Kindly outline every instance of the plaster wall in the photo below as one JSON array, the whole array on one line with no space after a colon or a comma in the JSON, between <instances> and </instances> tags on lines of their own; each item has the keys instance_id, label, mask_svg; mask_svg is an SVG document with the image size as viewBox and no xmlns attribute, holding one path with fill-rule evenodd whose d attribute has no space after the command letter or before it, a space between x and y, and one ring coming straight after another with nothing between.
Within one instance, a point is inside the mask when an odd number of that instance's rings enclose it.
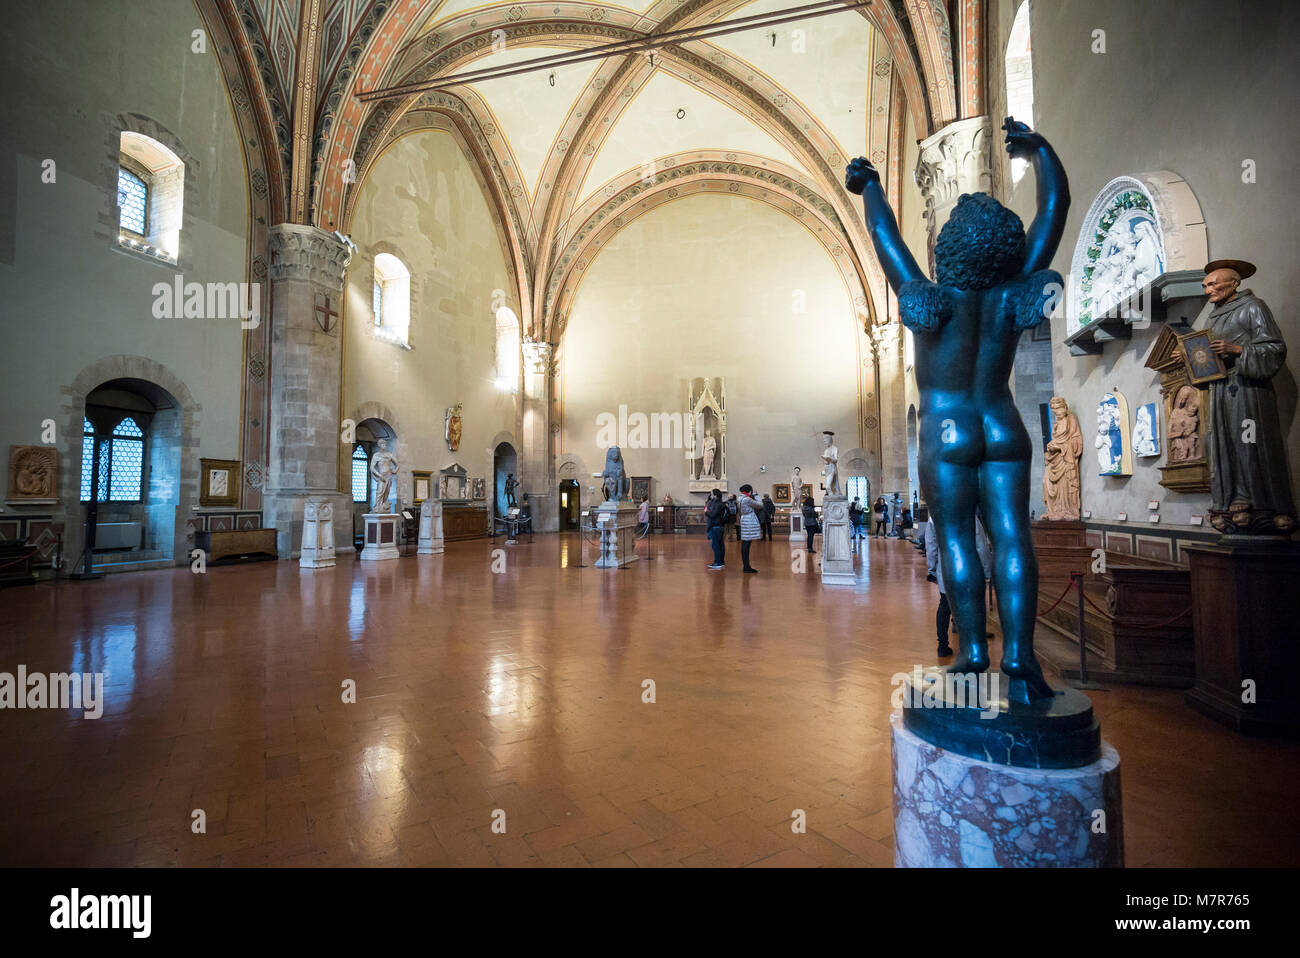
<instances>
[{"instance_id":1,"label":"plaster wall","mask_svg":"<svg viewBox=\"0 0 1300 958\"><path fill-rule=\"evenodd\" d=\"M195 460L180 467L198 469L197 456L237 459L243 339L239 319L157 319L153 313L155 283L224 282L246 281L248 204L240 142L224 84L214 55L193 53L191 32L204 26L192 2L141 0L129 4L74 0L50 0L5 10L3 76L7 107L0 156L0 336L8 360L0 387L0 446L39 442L43 419L56 419L59 429L61 505L13 509L54 513L69 524L69 536L82 519L77 494L81 450L80 419L74 436L64 428L66 392L81 371L109 356L138 356L169 369L204 410L196 447L183 450ZM116 117L124 112L145 115L175 135L193 159L187 170L179 266L118 251L115 229L100 220L116 202ZM53 160L54 182L42 182L45 160Z\"/></svg>"},{"instance_id":2,"label":"plaster wall","mask_svg":"<svg viewBox=\"0 0 1300 958\"><path fill-rule=\"evenodd\" d=\"M867 353L848 292L823 246L792 217L753 200L706 194L681 198L635 220L602 250L584 275L565 334L561 363L563 424L561 457L575 453L590 469L580 480L586 503L588 486L600 486L589 474L603 469L605 449L597 443L599 414L629 413L686 413L688 383L694 377L724 377L727 403L726 474L731 492L748 481L759 494L788 479L797 464L820 502L822 493L817 489L822 430L834 430L843 465L849 450L860 445L857 424L862 417L857 370ZM624 448L630 474L654 476L654 500L668 493L679 503L701 503L704 495L688 493L688 463L684 449ZM795 290L806 296L806 312L792 313Z\"/></svg>"},{"instance_id":3,"label":"plaster wall","mask_svg":"<svg viewBox=\"0 0 1300 958\"><path fill-rule=\"evenodd\" d=\"M1211 258L1239 257L1257 263L1258 274L1244 284L1268 303L1292 350L1285 369L1275 379L1293 489L1300 496L1300 422L1296 415L1296 379L1300 361L1300 277L1294 269L1300 250L1293 214L1300 202L1300 188L1291 172L1300 142L1300 124L1289 98L1300 82L1293 46L1300 31L1300 6L1266 1L1231 7L1205 0L1154 0L1141 4L1112 0L1087 4L1030 2L1036 125L1054 145L1069 174L1073 206L1053 267L1066 276L1084 216L1096 193L1115 176L1170 169L1187 180L1204 214ZM1094 452L1097 400L1114 387L1125 393L1132 416L1140 404L1159 399L1159 376L1142 366L1160 327L1134 331L1132 340L1109 343L1101 356L1073 357L1064 344L1065 318L1052 319L1053 363L1056 392L1066 398L1085 432L1081 499L1096 521L1124 513L1145 519L1148 499L1161 501L1161 526L1183 526L1208 509L1209 493L1179 494L1157 484L1165 457L1135 460L1130 478L1099 477ZM991 21L1001 32L993 39L995 84L1005 84L1002 58L1016 4L1001 0ZM1016 185L1009 204L1028 223L1033 216L1035 183L1032 170ZM1093 30L1105 29L1106 53L1092 53ZM1255 163L1257 182L1243 182L1243 162ZM1174 264L1198 269L1201 263Z\"/></svg>"},{"instance_id":4,"label":"plaster wall","mask_svg":"<svg viewBox=\"0 0 1300 958\"><path fill-rule=\"evenodd\" d=\"M396 433L399 464L398 496L405 505L413 499L412 469L436 471L457 463L492 487L494 437L503 432L516 437L516 396L496 388L494 291L502 291L504 304L521 313L507 273L506 263L487 203L459 144L445 131L422 131L405 136L387 149L363 184L350 235L359 248L347 272L344 311L344 414L359 422L368 415L386 419ZM375 255L382 251L398 256L412 274L409 350L376 336L372 305ZM444 439L445 410L461 402L463 433L459 451L451 452Z\"/></svg>"}]
</instances>

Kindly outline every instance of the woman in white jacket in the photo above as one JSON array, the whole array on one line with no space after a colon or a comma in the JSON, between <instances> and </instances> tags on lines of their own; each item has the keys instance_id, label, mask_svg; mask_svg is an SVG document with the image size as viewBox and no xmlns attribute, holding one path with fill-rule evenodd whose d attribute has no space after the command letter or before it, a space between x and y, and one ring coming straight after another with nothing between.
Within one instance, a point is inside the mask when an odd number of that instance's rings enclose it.
<instances>
[{"instance_id":1,"label":"woman in white jacket","mask_svg":"<svg viewBox=\"0 0 1300 958\"><path fill-rule=\"evenodd\" d=\"M762 537L762 522L760 517L763 511L763 504L755 498L752 485L746 484L741 486L738 501L739 528L741 541L741 551L744 573L754 573L758 571L751 566L749 557L752 541Z\"/></svg>"}]
</instances>

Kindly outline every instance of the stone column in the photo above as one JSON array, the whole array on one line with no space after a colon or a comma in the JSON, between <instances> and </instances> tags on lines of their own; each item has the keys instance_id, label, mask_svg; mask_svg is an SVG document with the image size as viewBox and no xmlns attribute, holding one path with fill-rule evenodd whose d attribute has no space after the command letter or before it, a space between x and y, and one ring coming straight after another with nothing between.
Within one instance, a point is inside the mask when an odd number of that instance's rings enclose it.
<instances>
[{"instance_id":1,"label":"stone column","mask_svg":"<svg viewBox=\"0 0 1300 958\"><path fill-rule=\"evenodd\" d=\"M344 274L351 257L350 248L330 233L312 226L284 223L268 230L272 315L270 449L264 487L264 526L277 529L277 547L280 557L298 556L306 501L310 498L332 502L339 515L351 515L350 495L338 491L339 444L341 440L340 387L342 345L340 319ZM336 550L353 550L350 525L342 524L334 528Z\"/></svg>"},{"instance_id":2,"label":"stone column","mask_svg":"<svg viewBox=\"0 0 1300 958\"><path fill-rule=\"evenodd\" d=\"M931 262L934 241L962 193L991 192L990 152L992 125L989 116L980 116L953 122L921 142L915 176L925 201L925 218L930 236ZM933 261L929 270L933 276Z\"/></svg>"},{"instance_id":3,"label":"stone column","mask_svg":"<svg viewBox=\"0 0 1300 958\"><path fill-rule=\"evenodd\" d=\"M558 516L552 460L549 452L550 388L553 346L548 342L527 340L522 345L524 372L524 391L522 407L522 445L519 458L520 492L528 495L535 531L550 532L558 530Z\"/></svg>"},{"instance_id":4,"label":"stone column","mask_svg":"<svg viewBox=\"0 0 1300 958\"><path fill-rule=\"evenodd\" d=\"M880 451L881 461L880 488L870 491L873 503L876 496L894 492L906 492L908 488L908 457L906 416L907 404L907 389L904 359L903 327L899 321L874 326L871 330L872 347L875 353L878 374L877 385L880 413Z\"/></svg>"}]
</instances>

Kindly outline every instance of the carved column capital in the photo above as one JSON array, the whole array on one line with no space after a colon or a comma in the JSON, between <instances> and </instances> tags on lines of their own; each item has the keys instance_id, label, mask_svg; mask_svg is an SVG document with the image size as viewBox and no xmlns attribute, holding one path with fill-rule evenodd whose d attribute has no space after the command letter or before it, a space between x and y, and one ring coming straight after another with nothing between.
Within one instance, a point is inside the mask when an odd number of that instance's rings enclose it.
<instances>
[{"instance_id":1,"label":"carved column capital","mask_svg":"<svg viewBox=\"0 0 1300 958\"><path fill-rule=\"evenodd\" d=\"M344 276L352 257L353 247L339 240L336 235L316 227L283 222L268 229L269 275L273 282L288 280L303 280L311 282L325 291L338 293L342 291Z\"/></svg>"},{"instance_id":2,"label":"carved column capital","mask_svg":"<svg viewBox=\"0 0 1300 958\"><path fill-rule=\"evenodd\" d=\"M925 201L925 217L932 236L936 236L961 194L991 191L991 147L992 125L989 116L979 116L953 122L921 142L914 175Z\"/></svg>"},{"instance_id":3,"label":"carved column capital","mask_svg":"<svg viewBox=\"0 0 1300 958\"><path fill-rule=\"evenodd\" d=\"M526 373L547 375L551 370L551 358L554 347L549 342L526 339L521 344Z\"/></svg>"},{"instance_id":4,"label":"carved column capital","mask_svg":"<svg viewBox=\"0 0 1300 958\"><path fill-rule=\"evenodd\" d=\"M878 324L867 331L871 343L879 358L883 359L896 353L903 342L903 327L900 321L895 321L887 323Z\"/></svg>"}]
</instances>

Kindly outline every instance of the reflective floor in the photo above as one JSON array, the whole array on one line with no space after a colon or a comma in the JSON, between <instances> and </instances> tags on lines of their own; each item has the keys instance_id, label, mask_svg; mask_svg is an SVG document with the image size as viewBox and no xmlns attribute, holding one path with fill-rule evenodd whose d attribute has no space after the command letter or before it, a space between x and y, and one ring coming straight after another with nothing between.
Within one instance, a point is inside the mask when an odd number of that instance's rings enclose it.
<instances>
[{"instance_id":1,"label":"reflective floor","mask_svg":"<svg viewBox=\"0 0 1300 958\"><path fill-rule=\"evenodd\" d=\"M350 555L331 570L305 571L290 561L146 572L0 591L0 672L104 672L104 715L89 721L76 710L0 711L0 865L893 865L888 721L893 674L933 663L935 590L915 549L897 540L867 540L859 589L823 589L813 567L798 573L787 540L753 546L758 575L741 575L737 543L728 542L726 571L708 572L703 537L652 537L637 544L642 560L621 571L596 570L594 551L576 535L540 536L512 547L486 541L449 544L445 555L363 564ZM1185 707L1181 691L1118 686L1092 694L1105 737L1121 752L1127 860L1130 865L1293 865L1300 855L1300 817L1295 812L1300 746L1238 736ZM794 809L806 812L807 834L791 831Z\"/></svg>"}]
</instances>

